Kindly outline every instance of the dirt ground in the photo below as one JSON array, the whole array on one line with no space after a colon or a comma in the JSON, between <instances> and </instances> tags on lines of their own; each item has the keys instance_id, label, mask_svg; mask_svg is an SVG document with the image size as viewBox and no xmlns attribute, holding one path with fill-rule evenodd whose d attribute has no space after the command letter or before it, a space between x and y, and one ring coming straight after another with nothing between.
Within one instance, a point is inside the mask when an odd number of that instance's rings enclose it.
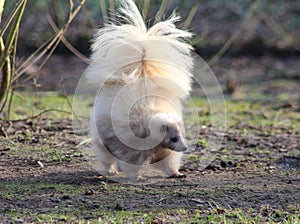
<instances>
[{"instance_id":1,"label":"dirt ground","mask_svg":"<svg viewBox=\"0 0 300 224\"><path fill-rule=\"evenodd\" d=\"M12 121L4 121L0 115L0 223L92 223L103 220L99 223L133 223L125 220L127 216L138 216L138 223L299 223L300 215L300 60L298 35L299 31L299 4L294 1L284 4L280 1L272 1L269 6L265 1L252 20L244 23L242 19L252 3L246 1L242 4L236 4L232 1L201 1L201 5L192 25L193 32L203 36L197 53L207 61L217 53L230 37L241 27L240 33L229 50L211 69L220 83L227 101L227 127L222 144L218 150L206 153L205 148L209 139L210 115L209 109L200 101L197 110L202 120L202 127L188 126L191 131L198 130L200 139L196 144L191 146L192 150L185 154L181 172L187 176L179 179L167 178L160 178L152 184L125 184L107 179L97 172L79 145L88 136L77 136L74 132L69 114L60 114L59 119L46 113L36 117ZM30 84L21 82L37 71L39 63L29 68L17 83L16 90L20 91L21 105L15 113L24 117L27 92L40 92L49 91L70 96L75 92L77 84L87 66L82 60L70 54L66 47L59 45L57 53L62 53L67 55L54 54ZM37 21L35 15L40 15L41 11L24 21L20 33L20 55L26 55L44 42L40 32L47 34L49 27L44 15ZM81 52L88 54L91 27L78 22L86 21L86 17L79 17L65 36ZM150 221L144 221L144 214L154 214ZM205 156L209 155L209 162L203 167ZM17 64L27 59L19 56ZM209 218L225 216L215 221ZM121 215L121 222L113 219ZM296 218L289 222L291 214ZM258 221L252 221L254 217L259 217ZM80 32L84 35L82 40Z\"/></svg>"},{"instance_id":2,"label":"dirt ground","mask_svg":"<svg viewBox=\"0 0 300 224\"><path fill-rule=\"evenodd\" d=\"M220 149L212 154L214 159L204 168L199 165L205 144L209 134L205 129L200 129L200 135L203 142L198 142L195 150L187 153L181 171L188 177L180 179L163 179L154 184L138 185L128 185L108 180L95 171L78 146L85 136L75 136L72 126L72 119L51 119L45 114L36 118L9 122L0 120L0 220L19 223L37 221L37 215L52 213L59 214L74 213L76 217L86 220L93 220L100 216L96 211L101 211L102 216L107 212L127 211L144 212L184 209L192 214L196 210L203 213L216 208L221 215L225 209L241 208L244 210L253 209L252 217L259 213L268 217L274 214L276 209L293 214L300 213L300 162L299 95L299 58L286 59L270 58L254 58L240 57L232 60L224 59L213 69L223 88L227 93L231 103L228 109L229 120L227 129ZM60 90L59 84L55 81L66 71L55 67L56 71L47 82L41 77L42 90L50 90L42 87L48 82L53 83L51 90ZM67 92L74 92L74 86L85 67L82 63L74 75L68 74L72 83L67 83ZM231 92L228 85L228 79L233 80L235 85ZM244 97L255 91L261 94ZM250 123L256 119L263 119L256 124ZM70 65L67 59L65 66ZM43 71L47 74L47 68Z\"/></svg>"},{"instance_id":3,"label":"dirt ground","mask_svg":"<svg viewBox=\"0 0 300 224\"><path fill-rule=\"evenodd\" d=\"M188 177L180 179L164 179L154 184L146 185L128 185L108 180L95 171L77 146L81 140L73 135L71 120L57 120L52 122L51 129L47 124L47 118L39 121L33 120L21 121L10 123L1 121L1 127L5 127L7 138L1 137L0 158L1 220L10 220L11 214L16 212L20 223L34 220L31 214L44 214L55 211L66 212L71 211L74 207L84 209L76 215L87 220L97 218L93 212L98 209L104 212L124 211L147 212L168 209L184 209L192 212L196 209L202 211L206 211L215 207L219 208L221 214L223 208L232 208L253 209L258 212L264 210L265 215L269 216L276 208L293 214L299 212L300 198L300 177L299 173L300 167L299 149L300 141L299 130L289 134L288 130L283 130L275 135L261 134L246 136L230 131L225 136L223 144L215 159L204 169L199 168L197 156L201 150L196 150L186 155L186 160L181 170ZM53 151L47 152L42 150L46 145L60 151L58 158L53 157ZM267 147L271 153L261 152L253 150L256 146ZM290 152L297 150L292 156ZM207 137L203 131L202 137ZM227 154L231 157L221 157ZM225 147L231 152L226 152Z\"/></svg>"}]
</instances>

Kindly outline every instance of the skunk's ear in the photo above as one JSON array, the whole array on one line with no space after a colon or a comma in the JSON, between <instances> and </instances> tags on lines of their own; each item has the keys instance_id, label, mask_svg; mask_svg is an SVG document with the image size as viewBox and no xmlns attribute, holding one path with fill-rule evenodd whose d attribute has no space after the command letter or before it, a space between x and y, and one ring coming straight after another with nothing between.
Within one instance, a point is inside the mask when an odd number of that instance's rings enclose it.
<instances>
[{"instance_id":1,"label":"skunk's ear","mask_svg":"<svg viewBox=\"0 0 300 224\"><path fill-rule=\"evenodd\" d=\"M168 125L163 124L160 129L161 132L168 132L169 130L169 129Z\"/></svg>"}]
</instances>

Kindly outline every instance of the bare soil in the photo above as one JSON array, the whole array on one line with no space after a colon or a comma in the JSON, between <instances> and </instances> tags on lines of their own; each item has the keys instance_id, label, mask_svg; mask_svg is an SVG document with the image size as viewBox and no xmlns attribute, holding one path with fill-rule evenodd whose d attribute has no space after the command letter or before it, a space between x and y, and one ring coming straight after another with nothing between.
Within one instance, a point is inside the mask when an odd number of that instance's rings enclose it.
<instances>
[{"instance_id":1,"label":"bare soil","mask_svg":"<svg viewBox=\"0 0 300 224\"><path fill-rule=\"evenodd\" d=\"M194 151L188 153L181 171L188 177L180 179L164 179L155 184L143 185L127 185L110 181L95 171L78 146L84 136L79 137L74 134L71 119L50 119L46 114L36 118L9 122L0 120L0 220L11 221L11 215L21 217L20 222L36 221L31 214L46 214L50 212L75 213L78 218L89 220L98 218L95 212L138 211L144 212L161 211L168 209L185 209L192 213L197 210L203 213L213 208L220 208L219 213L223 212L222 208L232 208L253 209L268 216L276 209L296 214L300 212L300 140L299 117L289 117L289 113L296 115L299 111L300 96L299 91L299 58L278 58L266 57L256 58L241 57L232 59L222 59L213 69L225 92L232 101L251 102L249 110L245 109L238 112L228 112L231 118L220 150L213 152L215 159L204 168L199 165L204 146L199 143ZM74 92L77 82L86 66L79 63L73 73L64 74L71 69L60 69L58 62L61 58L54 57L37 81L41 84L40 90L63 90L70 93ZM270 121L270 125L250 124L253 118L261 118L266 122ZM208 132L204 129L200 129L201 139L208 139ZM77 59L64 60L64 68L72 65ZM59 81L63 76L66 81L64 89ZM227 84L229 80L233 82L233 88ZM273 109L271 115L265 108ZM258 99L254 93L260 94Z\"/></svg>"},{"instance_id":2,"label":"bare soil","mask_svg":"<svg viewBox=\"0 0 300 224\"><path fill-rule=\"evenodd\" d=\"M219 156L203 170L196 165L198 159L187 159L181 170L188 177L181 179L165 179L155 184L145 185L126 185L110 181L92 169L88 161L82 155L77 146L80 140L73 134L70 120L57 120L52 122L51 129L47 124L47 119L41 119L37 124L35 120L19 121L11 123L1 121L1 127L5 127L7 138L1 137L0 156L0 192L8 191L7 187L16 187L10 191L13 195L0 194L2 219L7 218L12 211L23 214L22 221L29 222L32 218L29 214L46 214L50 211L76 207L84 209L81 213L85 219L98 218L93 216L93 211L98 210L110 212L122 210L129 211L140 211L144 212L167 209L207 210L215 206L222 208L230 208L255 209L259 211L264 208L277 209L293 213L299 212L300 198L299 192L300 188L300 158L296 156L286 156L288 152L299 148L300 142L299 132L295 134L289 134L284 129L282 134L251 137L243 136L232 133L226 135L223 145L230 148L231 159L224 160ZM35 149L46 145L61 150L61 157L57 159L47 159L47 155L34 158ZM271 154L262 154L250 151L257 145L266 145ZM66 190L59 191L56 187L62 185L69 186ZM27 145L33 151L27 151L23 148ZM197 149L187 156L197 155ZM222 155L222 149L217 155Z\"/></svg>"}]
</instances>

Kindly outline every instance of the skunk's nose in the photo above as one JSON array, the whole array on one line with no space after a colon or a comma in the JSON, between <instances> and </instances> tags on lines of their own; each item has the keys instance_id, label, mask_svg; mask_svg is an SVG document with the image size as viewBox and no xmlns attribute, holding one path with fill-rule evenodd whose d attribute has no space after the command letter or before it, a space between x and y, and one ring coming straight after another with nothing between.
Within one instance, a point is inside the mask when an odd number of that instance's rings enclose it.
<instances>
[{"instance_id":1,"label":"skunk's nose","mask_svg":"<svg viewBox=\"0 0 300 224\"><path fill-rule=\"evenodd\" d=\"M176 146L175 145L174 151L181 152L189 150L188 149L188 147L185 141L181 139Z\"/></svg>"}]
</instances>

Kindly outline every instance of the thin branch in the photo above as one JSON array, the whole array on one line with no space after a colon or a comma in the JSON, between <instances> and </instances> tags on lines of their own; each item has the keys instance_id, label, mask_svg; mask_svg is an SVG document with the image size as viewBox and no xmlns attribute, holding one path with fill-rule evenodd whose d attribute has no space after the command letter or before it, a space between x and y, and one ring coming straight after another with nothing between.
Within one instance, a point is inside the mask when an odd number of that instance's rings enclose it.
<instances>
[{"instance_id":1,"label":"thin branch","mask_svg":"<svg viewBox=\"0 0 300 224\"><path fill-rule=\"evenodd\" d=\"M84 55L75 48L72 45L63 35L61 38L62 43L75 55L87 64L90 64L90 60ZM50 25L54 31L54 32L58 33L59 31L59 30L53 19L50 14L47 14L47 18Z\"/></svg>"},{"instance_id":2,"label":"thin branch","mask_svg":"<svg viewBox=\"0 0 300 224\"><path fill-rule=\"evenodd\" d=\"M16 74L13 78L13 82L15 81L22 76L27 69L29 67L34 64L43 57L46 53L46 52L50 50L51 48L55 43L59 37L60 33L58 33L52 37L46 42L42 45L32 54L16 69Z\"/></svg>"},{"instance_id":3,"label":"thin branch","mask_svg":"<svg viewBox=\"0 0 300 224\"><path fill-rule=\"evenodd\" d=\"M212 66L217 63L217 62L220 58L228 49L232 44L236 38L237 38L241 31L244 24L250 20L254 13L261 0L255 0L255 1L251 6L244 18L241 24L239 29L236 30L233 34L227 41L219 51L208 63L209 66Z\"/></svg>"},{"instance_id":4,"label":"thin branch","mask_svg":"<svg viewBox=\"0 0 300 224\"><path fill-rule=\"evenodd\" d=\"M5 2L5 0L0 0L0 22L1 24L1 20L4 8Z\"/></svg>"},{"instance_id":5,"label":"thin branch","mask_svg":"<svg viewBox=\"0 0 300 224\"><path fill-rule=\"evenodd\" d=\"M41 64L40 64L35 72L27 77L23 80L21 81L24 83L30 80L35 76L38 74L48 61L52 55L59 44L60 42L60 37L59 37L50 50L50 51L47 55L46 57Z\"/></svg>"},{"instance_id":6,"label":"thin branch","mask_svg":"<svg viewBox=\"0 0 300 224\"><path fill-rule=\"evenodd\" d=\"M7 112L7 120L11 119L10 118L11 107L14 94L14 90L12 87L11 94L10 93L8 101L8 105L7 109L8 107Z\"/></svg>"},{"instance_id":7,"label":"thin branch","mask_svg":"<svg viewBox=\"0 0 300 224\"><path fill-rule=\"evenodd\" d=\"M151 0L144 0L143 11L143 15L144 21L147 21L147 19L149 12L150 8Z\"/></svg>"},{"instance_id":8,"label":"thin branch","mask_svg":"<svg viewBox=\"0 0 300 224\"><path fill-rule=\"evenodd\" d=\"M6 39L7 40L5 44L4 50L1 52L0 61L0 67L2 67L6 60L6 59L9 55L11 48L12 45L14 41L14 39L19 28L19 27L23 13L24 12L27 1L28 0L23 0L17 5L20 7L17 7L16 12L13 17L13 20ZM0 37L2 38L3 33L2 32Z\"/></svg>"},{"instance_id":9,"label":"thin branch","mask_svg":"<svg viewBox=\"0 0 300 224\"><path fill-rule=\"evenodd\" d=\"M71 23L82 7L85 4L86 0L82 0L78 6L74 10L74 11L69 13L68 20L64 26L64 27L59 30L59 31L54 37L50 38L49 42L51 42L47 45L48 44L43 44L44 48L45 46L47 47L43 50L43 48L39 48L39 51L35 51L38 52L42 49L42 52L32 61L29 61L36 55L31 55L17 70L18 75L12 80L14 81L21 77L28 67L34 64L42 57L46 54L46 52L50 50L50 52L48 56L44 60L42 64L44 66L47 61L54 51L58 45L63 35ZM40 71L42 67L40 65L37 71L37 72L26 78L26 82L32 78ZM20 69L23 68L22 70ZM25 81L24 79L23 82Z\"/></svg>"},{"instance_id":10,"label":"thin branch","mask_svg":"<svg viewBox=\"0 0 300 224\"><path fill-rule=\"evenodd\" d=\"M195 2L189 13L186 19L185 20L183 25L182 28L184 30L189 28L194 17L198 9L199 3L198 1L195 5Z\"/></svg>"},{"instance_id":11,"label":"thin branch","mask_svg":"<svg viewBox=\"0 0 300 224\"><path fill-rule=\"evenodd\" d=\"M45 110L35 115L22 119L9 120L0 118L0 121L15 122L30 120L38 118L43 115L50 112L57 112L69 114L71 114L73 113L68 111L56 109L48 109L46 110Z\"/></svg>"},{"instance_id":12,"label":"thin branch","mask_svg":"<svg viewBox=\"0 0 300 224\"><path fill-rule=\"evenodd\" d=\"M110 14L111 21L114 22L116 21L115 12L115 5L114 0L109 0L109 4Z\"/></svg>"},{"instance_id":13,"label":"thin branch","mask_svg":"<svg viewBox=\"0 0 300 224\"><path fill-rule=\"evenodd\" d=\"M200 35L199 35L195 38L192 40L192 45L195 46L196 46L208 36L209 32L210 31L206 28L204 28Z\"/></svg>"},{"instance_id":14,"label":"thin branch","mask_svg":"<svg viewBox=\"0 0 300 224\"><path fill-rule=\"evenodd\" d=\"M164 14L166 10L170 0L162 0L159 10L156 14L154 24L155 24L161 21Z\"/></svg>"},{"instance_id":15,"label":"thin branch","mask_svg":"<svg viewBox=\"0 0 300 224\"><path fill-rule=\"evenodd\" d=\"M73 109L73 105L70 99L66 93L65 88L65 84L64 86L65 79L61 78L61 86L63 95L66 99L69 107L72 111L72 114L75 119L80 122L79 116L77 116L77 115Z\"/></svg>"},{"instance_id":16,"label":"thin branch","mask_svg":"<svg viewBox=\"0 0 300 224\"><path fill-rule=\"evenodd\" d=\"M293 45L294 43L294 37L287 32L284 28L284 27L280 25L276 22L274 18L267 13L263 11L261 11L260 14L261 17L272 30L276 33L283 39L286 44Z\"/></svg>"},{"instance_id":17,"label":"thin branch","mask_svg":"<svg viewBox=\"0 0 300 224\"><path fill-rule=\"evenodd\" d=\"M9 57L7 57L2 67L1 66L2 75L2 79L0 85L0 104L1 102L0 112L2 112L6 104L7 100L8 92L11 81L11 62ZM4 51L4 46L2 38L0 38L0 53L2 54Z\"/></svg>"},{"instance_id":18,"label":"thin branch","mask_svg":"<svg viewBox=\"0 0 300 224\"><path fill-rule=\"evenodd\" d=\"M106 2L105 0L100 0L100 6L102 14L102 16L104 23L107 23L108 21L107 9Z\"/></svg>"},{"instance_id":19,"label":"thin branch","mask_svg":"<svg viewBox=\"0 0 300 224\"><path fill-rule=\"evenodd\" d=\"M0 37L3 37L4 33L5 33L12 22L15 18L15 17L20 9L22 5L20 2L19 4L17 4L15 8L14 8L9 16L5 21L5 23L3 27L2 29L1 27L0 33ZM3 5L5 1L2 1L0 0L0 8L2 3ZM2 16L2 11L1 14Z\"/></svg>"},{"instance_id":20,"label":"thin branch","mask_svg":"<svg viewBox=\"0 0 300 224\"><path fill-rule=\"evenodd\" d=\"M88 10L86 6L83 6L82 9L83 14L85 15L85 19L89 22L93 29L97 29L98 27L96 20L93 16L90 10Z\"/></svg>"}]
</instances>

